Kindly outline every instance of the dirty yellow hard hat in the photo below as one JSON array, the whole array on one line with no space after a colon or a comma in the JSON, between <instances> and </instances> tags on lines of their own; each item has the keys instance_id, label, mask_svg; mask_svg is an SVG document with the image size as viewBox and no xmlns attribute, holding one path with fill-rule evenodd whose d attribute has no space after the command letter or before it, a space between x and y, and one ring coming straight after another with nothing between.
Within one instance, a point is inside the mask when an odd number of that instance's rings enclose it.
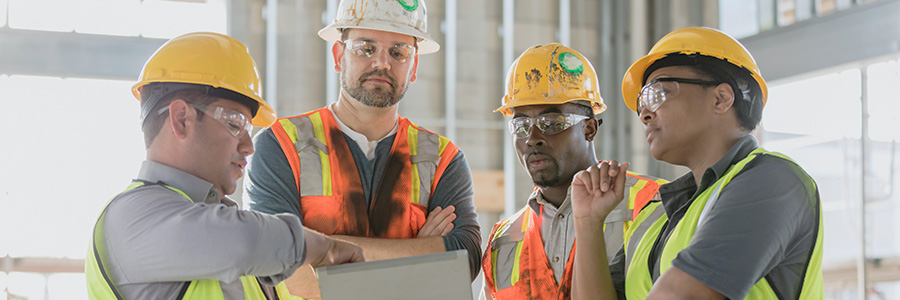
<instances>
[{"instance_id":1,"label":"dirty yellow hard hat","mask_svg":"<svg viewBox=\"0 0 900 300\"><path fill-rule=\"evenodd\" d=\"M318 35L325 40L332 43L339 40L343 29L356 28L385 31L409 35L417 38L418 54L429 54L438 51L441 46L427 32L427 18L425 0L341 0L338 7L336 17L332 23L319 31Z\"/></svg>"},{"instance_id":2,"label":"dirty yellow hard hat","mask_svg":"<svg viewBox=\"0 0 900 300\"><path fill-rule=\"evenodd\" d=\"M753 79L758 85L761 93L761 100L764 107L767 99L767 86L754 59L747 49L739 42L730 36L715 29L704 27L686 27L674 31L661 38L651 49L648 54L633 63L626 73L623 79L622 90L625 103L631 110L636 111L638 97L643 87L646 70L655 62L671 54L683 54L688 55L697 54L716 58L748 71Z\"/></svg>"},{"instance_id":3,"label":"dirty yellow hard hat","mask_svg":"<svg viewBox=\"0 0 900 300\"><path fill-rule=\"evenodd\" d=\"M507 74L507 87L505 95L502 100L502 105L493 112L501 112L506 116L512 115L511 108L526 105L559 104L575 101L591 106L595 115L604 112L606 107L599 91L598 78L592 65L582 54L570 48L557 43L553 43L545 45L536 45L529 48L513 62Z\"/></svg>"},{"instance_id":4,"label":"dirty yellow hard hat","mask_svg":"<svg viewBox=\"0 0 900 300\"><path fill-rule=\"evenodd\" d=\"M252 107L258 105L252 120L254 126L267 127L277 119L274 109L263 100L261 82L258 69L246 46L234 38L222 34L206 32L198 32L185 34L174 38L162 45L149 59L144 65L137 83L133 86L132 91L137 100L141 100L141 92L147 85L155 83L179 83L183 86L192 86L207 87L207 94L240 102ZM142 121L148 112L163 95L154 95L151 103L143 103ZM168 89L164 94L181 88Z\"/></svg>"}]
</instances>

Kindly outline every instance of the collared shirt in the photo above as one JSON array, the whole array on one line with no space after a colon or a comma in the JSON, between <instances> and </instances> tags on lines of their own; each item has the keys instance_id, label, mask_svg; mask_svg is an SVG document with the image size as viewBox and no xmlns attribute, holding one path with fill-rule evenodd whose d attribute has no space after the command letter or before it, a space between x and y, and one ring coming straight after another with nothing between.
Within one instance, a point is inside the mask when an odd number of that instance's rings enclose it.
<instances>
[{"instance_id":1,"label":"collared shirt","mask_svg":"<svg viewBox=\"0 0 900 300\"><path fill-rule=\"evenodd\" d=\"M817 191L807 180L803 170L795 164L774 156L760 156L750 163L722 190L716 203L698 226L689 246L681 251L672 262L672 266L681 270L711 288L731 299L743 299L751 287L764 276L768 278L773 290L784 299L793 298L802 283L804 270L816 238L817 210ZM747 135L742 138L718 161L705 171L698 186L691 172L659 188L668 220L649 257L654 282L659 276L659 256L671 233L696 197L716 182L733 165L747 157L759 145L754 137ZM620 299L624 299L624 251L619 251L609 267Z\"/></svg>"},{"instance_id":2,"label":"collared shirt","mask_svg":"<svg viewBox=\"0 0 900 300\"><path fill-rule=\"evenodd\" d=\"M565 199L558 208L555 205L544 199L540 189L535 190L529 197L527 203L541 218L540 232L546 256L556 278L557 282L561 281L565 266L572 250L575 237L573 214L571 203L571 187L570 185Z\"/></svg>"},{"instance_id":3,"label":"collared shirt","mask_svg":"<svg viewBox=\"0 0 900 300\"><path fill-rule=\"evenodd\" d=\"M106 268L121 293L128 299L174 299L184 282L207 279L219 280L226 299L244 299L239 276L259 276L263 283L274 284L290 276L303 262L306 251L302 227L298 218L290 214L273 215L240 210L233 202L221 196L211 183L183 171L152 161L144 161L137 179L151 184L119 194L109 204L105 219L106 248L109 264ZM151 183L163 183L184 192L190 200L162 185L155 185Z\"/></svg>"}]
</instances>

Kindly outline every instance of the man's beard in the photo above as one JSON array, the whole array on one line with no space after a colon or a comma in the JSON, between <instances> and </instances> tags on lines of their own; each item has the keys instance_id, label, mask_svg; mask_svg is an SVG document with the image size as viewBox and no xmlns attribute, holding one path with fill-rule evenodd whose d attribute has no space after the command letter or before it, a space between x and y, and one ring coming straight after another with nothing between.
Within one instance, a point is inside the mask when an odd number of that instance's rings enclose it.
<instances>
[{"instance_id":1,"label":"man's beard","mask_svg":"<svg viewBox=\"0 0 900 300\"><path fill-rule=\"evenodd\" d=\"M405 86L402 90L397 91L398 85L395 79L383 69L377 69L361 75L355 85L350 85L348 79L342 76L342 85L347 93L352 97L356 99L366 106L383 108L392 106L398 103L400 99L404 96L406 90ZM368 91L362 84L369 76L378 75L390 81L390 87L386 88L381 86L377 86Z\"/></svg>"}]
</instances>

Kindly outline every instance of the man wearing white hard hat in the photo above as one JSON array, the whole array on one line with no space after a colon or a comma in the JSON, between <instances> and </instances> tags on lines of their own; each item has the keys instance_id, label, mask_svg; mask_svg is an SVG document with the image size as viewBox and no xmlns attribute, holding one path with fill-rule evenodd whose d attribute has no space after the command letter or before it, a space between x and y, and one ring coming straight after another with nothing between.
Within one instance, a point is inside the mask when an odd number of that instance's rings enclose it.
<instances>
[{"instance_id":1,"label":"man wearing white hard hat","mask_svg":"<svg viewBox=\"0 0 900 300\"><path fill-rule=\"evenodd\" d=\"M252 209L270 213L290 212L298 215L306 226L336 238L354 243L363 248L367 260L378 260L462 249L468 250L473 279L478 273L480 262L480 231L473 201L473 186L470 171L463 153L447 138L418 126L398 115L398 104L410 84L415 81L419 55L436 52L440 47L426 31L426 10L424 0L343 0L340 4L335 22L318 32L320 37L333 44L334 69L341 74L341 89L336 103L308 113L280 119L256 136L256 153L251 159L247 184ZM319 298L318 285L311 268L302 268L277 288L280 295L290 294L308 298Z\"/></svg>"}]
</instances>

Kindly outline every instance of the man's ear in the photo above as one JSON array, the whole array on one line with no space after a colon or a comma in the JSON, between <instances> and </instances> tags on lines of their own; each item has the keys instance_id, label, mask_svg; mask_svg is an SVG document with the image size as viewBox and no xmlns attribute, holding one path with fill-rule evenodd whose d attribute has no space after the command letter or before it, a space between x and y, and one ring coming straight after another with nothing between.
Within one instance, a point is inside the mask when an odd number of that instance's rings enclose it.
<instances>
[{"instance_id":1,"label":"man's ear","mask_svg":"<svg viewBox=\"0 0 900 300\"><path fill-rule=\"evenodd\" d=\"M730 85L726 83L722 83L713 88L713 91L716 99L714 111L719 114L727 112L731 109L735 99L734 91Z\"/></svg>"},{"instance_id":2,"label":"man's ear","mask_svg":"<svg viewBox=\"0 0 900 300\"><path fill-rule=\"evenodd\" d=\"M169 115L168 122L172 129L174 136L179 139L183 139L186 138L188 129L188 124L196 120L196 111L182 99L177 99L170 103L168 111Z\"/></svg>"},{"instance_id":3,"label":"man's ear","mask_svg":"<svg viewBox=\"0 0 900 300\"><path fill-rule=\"evenodd\" d=\"M586 120L584 133L586 141L592 142L597 135L600 124L602 124L602 119L592 117L592 118Z\"/></svg>"},{"instance_id":4,"label":"man's ear","mask_svg":"<svg viewBox=\"0 0 900 300\"><path fill-rule=\"evenodd\" d=\"M342 58L344 54L344 50L345 48L343 42L339 41L337 41L333 44L332 49L332 51L334 63L334 70L337 72L342 72Z\"/></svg>"}]
</instances>

